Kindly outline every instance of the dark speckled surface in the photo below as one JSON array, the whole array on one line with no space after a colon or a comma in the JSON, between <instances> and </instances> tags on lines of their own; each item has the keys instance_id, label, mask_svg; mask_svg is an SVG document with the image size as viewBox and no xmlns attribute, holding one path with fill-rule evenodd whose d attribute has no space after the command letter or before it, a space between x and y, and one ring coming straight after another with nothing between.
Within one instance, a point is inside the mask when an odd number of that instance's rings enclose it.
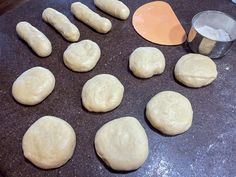
<instances>
[{"instance_id":1,"label":"dark speckled surface","mask_svg":"<svg viewBox=\"0 0 236 177\"><path fill-rule=\"evenodd\" d=\"M0 175L7 177L51 177L55 176L62 177L126 176L141 177L161 176L166 177L188 177L193 176L200 177L215 176L236 177L236 44L232 48L231 52L223 58L215 61L219 72L218 78L212 85L199 89L190 89L179 84L174 80L173 73L174 65L181 56L187 53L183 45L171 47L155 45L144 40L136 34L131 24L131 17L126 21L121 21L107 15L95 8L92 0L84 1L88 6L111 20L113 25L112 31L106 35L98 34L74 18L69 9L72 0L33 0L0 17L0 98L1 102L0 111ZM143 166L137 170L129 173L119 173L108 170L95 154L93 142L96 131L105 123L115 118L128 115L136 117L141 123L145 129L149 139L150 152L148 158ZM25 159L22 153L21 145L22 137L31 124L43 115L52 115L63 118L73 126L77 135L77 145L73 158L61 168L47 171L38 169ZM63 52L69 44L52 28L41 20L41 13L47 7L52 7L64 13L81 30L81 39L90 39L98 43L102 51L102 56L95 69L87 73L73 73L63 65L62 58ZM153 130L146 121L144 111L146 104L153 95L164 90L173 90L179 92L188 97L192 104L194 112L193 124L189 131L181 135L173 137L166 137ZM83 84L90 78L101 73L110 73L118 77L125 87L124 98L121 105L114 111L102 114L89 113L82 108L80 96ZM40 104L32 107L26 107L15 102L11 95L11 86L15 79L24 71L35 66L42 66L48 68L54 73L56 80L55 89L51 95ZM141 80L134 77L128 70L128 58L132 51L139 46L155 46L162 50L166 58L166 68L163 74L147 80ZM228 0L168 0L187 32L190 28L192 15L204 10L213 9L222 11L236 17L236 6ZM15 30L16 23L22 20L28 21L45 33L51 41L53 46L53 51L51 56L47 58L38 58L17 36ZM145 0L126 0L125 2L130 8L132 15L137 7L145 3Z\"/></svg>"}]
</instances>

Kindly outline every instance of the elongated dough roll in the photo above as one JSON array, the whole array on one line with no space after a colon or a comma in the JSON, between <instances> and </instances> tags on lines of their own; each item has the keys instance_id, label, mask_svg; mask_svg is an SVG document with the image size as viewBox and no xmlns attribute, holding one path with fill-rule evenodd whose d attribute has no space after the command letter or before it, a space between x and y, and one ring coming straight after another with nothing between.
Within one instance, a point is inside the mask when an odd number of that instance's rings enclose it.
<instances>
[{"instance_id":1,"label":"elongated dough roll","mask_svg":"<svg viewBox=\"0 0 236 177\"><path fill-rule=\"evenodd\" d=\"M19 22L16 27L17 34L18 34L20 38L26 42L38 56L42 57L46 57L50 55L52 51L52 48L51 43L47 37L40 31L29 23L24 21L25 22Z\"/></svg>"},{"instance_id":2,"label":"elongated dough roll","mask_svg":"<svg viewBox=\"0 0 236 177\"><path fill-rule=\"evenodd\" d=\"M79 37L80 37L80 33L77 27L73 24L70 21L66 16L52 8L46 8L43 12L42 17L44 21L52 25L65 39L69 41L74 42L78 41Z\"/></svg>"},{"instance_id":3,"label":"elongated dough roll","mask_svg":"<svg viewBox=\"0 0 236 177\"><path fill-rule=\"evenodd\" d=\"M122 20L126 20L129 16L130 12L129 8L122 2L118 0L94 0L95 5L100 9L105 12L113 16Z\"/></svg>"},{"instance_id":4,"label":"elongated dough roll","mask_svg":"<svg viewBox=\"0 0 236 177\"><path fill-rule=\"evenodd\" d=\"M76 18L94 29L98 32L101 33L106 33L110 31L112 26L111 21L106 18L102 17L98 14L94 12L85 5L79 2L74 2L76 3L72 3L71 8L71 12L74 14Z\"/></svg>"}]
</instances>

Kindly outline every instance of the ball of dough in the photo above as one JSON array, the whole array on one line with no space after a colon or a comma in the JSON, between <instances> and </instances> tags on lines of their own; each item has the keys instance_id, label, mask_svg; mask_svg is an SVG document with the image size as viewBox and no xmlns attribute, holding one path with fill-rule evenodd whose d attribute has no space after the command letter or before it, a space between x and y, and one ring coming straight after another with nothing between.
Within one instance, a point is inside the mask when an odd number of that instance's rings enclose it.
<instances>
[{"instance_id":1,"label":"ball of dough","mask_svg":"<svg viewBox=\"0 0 236 177\"><path fill-rule=\"evenodd\" d=\"M72 156L75 148L76 142L76 136L74 131L72 127L65 121L59 118L51 116L44 116L32 124L25 134L23 138L22 145L24 156L29 160L35 165L40 168L44 169L48 169L57 168L65 164Z\"/></svg>"},{"instance_id":2,"label":"ball of dough","mask_svg":"<svg viewBox=\"0 0 236 177\"><path fill-rule=\"evenodd\" d=\"M159 49L152 47L140 47L136 49L135 49L133 53L131 55L129 59L129 67L131 71L132 71L134 75L140 78L149 78L153 76L154 75L163 73L163 72L165 68L165 59L163 54Z\"/></svg>"},{"instance_id":3,"label":"ball of dough","mask_svg":"<svg viewBox=\"0 0 236 177\"><path fill-rule=\"evenodd\" d=\"M17 78L13 84L12 89L12 94L16 101L17 101L22 104L27 105L35 105L43 101L53 90L55 86L55 78L53 74L47 69L42 67L34 67L24 72Z\"/></svg>"},{"instance_id":4,"label":"ball of dough","mask_svg":"<svg viewBox=\"0 0 236 177\"><path fill-rule=\"evenodd\" d=\"M63 56L64 62L65 65L72 70L78 72L85 72L89 71L93 69L97 63L100 57L101 53L99 46L94 42L90 40L84 40L77 43L74 43L70 45L69 46L65 51Z\"/></svg>"},{"instance_id":5,"label":"ball of dough","mask_svg":"<svg viewBox=\"0 0 236 177\"><path fill-rule=\"evenodd\" d=\"M193 114L192 108L191 104L187 98L180 94L176 92L172 91L164 91L155 95L148 103L146 109L146 114L147 118L151 124L151 125L157 129L161 132L168 135L175 135L180 134L186 131L191 127Z\"/></svg>"},{"instance_id":6,"label":"ball of dough","mask_svg":"<svg viewBox=\"0 0 236 177\"><path fill-rule=\"evenodd\" d=\"M144 163L147 158L149 150L148 147L148 139L144 129L136 118L132 117L123 117L111 121L102 126L97 132L95 138L95 148L98 155L104 162L114 170L118 170L125 171L134 170L140 167Z\"/></svg>"},{"instance_id":7,"label":"ball of dough","mask_svg":"<svg viewBox=\"0 0 236 177\"><path fill-rule=\"evenodd\" d=\"M189 87L198 88L204 86L205 86L211 83L216 79L217 75L217 71L215 63L208 57L203 55L198 54L194 54L190 53L192 54L187 54L181 57L177 63L175 67L174 74L175 72L175 78L180 82Z\"/></svg>"},{"instance_id":8,"label":"ball of dough","mask_svg":"<svg viewBox=\"0 0 236 177\"><path fill-rule=\"evenodd\" d=\"M114 76L109 74L100 74L87 81L83 87L82 92L82 101L85 108L90 111L95 112L107 112L112 110L116 108L121 102L123 97L124 91L124 87L120 81Z\"/></svg>"}]
</instances>

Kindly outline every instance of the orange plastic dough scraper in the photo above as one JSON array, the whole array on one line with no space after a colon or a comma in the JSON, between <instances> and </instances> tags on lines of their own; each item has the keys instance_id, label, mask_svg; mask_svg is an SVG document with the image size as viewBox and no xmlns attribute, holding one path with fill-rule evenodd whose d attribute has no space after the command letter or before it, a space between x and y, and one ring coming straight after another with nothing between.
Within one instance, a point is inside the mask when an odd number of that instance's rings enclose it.
<instances>
[{"instance_id":1,"label":"orange plastic dough scraper","mask_svg":"<svg viewBox=\"0 0 236 177\"><path fill-rule=\"evenodd\" d=\"M134 27L138 34L140 34L142 37L151 42L163 45L178 45L184 43L186 39L186 33L174 12L169 4L165 2L161 1L156 1L149 3L145 4L137 9L133 16L132 22Z\"/></svg>"}]
</instances>

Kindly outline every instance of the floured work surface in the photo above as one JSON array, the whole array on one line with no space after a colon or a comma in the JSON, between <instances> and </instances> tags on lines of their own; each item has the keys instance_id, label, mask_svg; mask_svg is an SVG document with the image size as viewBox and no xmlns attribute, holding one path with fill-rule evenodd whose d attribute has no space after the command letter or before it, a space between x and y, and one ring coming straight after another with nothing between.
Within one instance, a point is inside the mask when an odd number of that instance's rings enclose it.
<instances>
[{"instance_id":1,"label":"floured work surface","mask_svg":"<svg viewBox=\"0 0 236 177\"><path fill-rule=\"evenodd\" d=\"M1 102L0 119L0 175L9 177L30 176L38 177L43 176L104 176L206 176L235 176L236 172L235 166L236 123L235 119L236 105L236 46L234 45L229 53L223 58L215 61L217 65L219 74L217 80L209 86L198 89L193 89L182 86L174 80L173 71L175 64L180 57L187 53L184 46L176 46L172 47L155 45L146 41L137 34L131 25L131 17L126 21L121 21L107 15L95 8L92 1L82 1L92 9L111 20L113 25L112 31L105 35L99 34L76 20L70 12L70 5L73 1L58 0L60 1L33 0L16 9L0 17L0 98ZM145 129L149 140L149 157L141 168L135 171L127 173L117 173L106 168L96 155L93 142L97 130L105 123L117 117L132 116L137 118ZM72 125L77 135L77 143L74 155L70 161L62 167L58 169L46 171L37 168L24 158L21 146L22 137L31 124L44 115L51 115L62 118ZM94 70L87 73L75 73L66 68L63 63L63 53L69 44L51 27L42 21L41 14L46 7L53 7L67 16L79 29L82 34L80 40L87 39L95 41L101 48L102 53L101 58ZM192 103L194 113L192 127L184 134L173 137L165 137L150 127L144 115L145 106L152 96L163 90L173 90L185 95ZM102 73L109 73L115 75L125 87L124 99L119 107L113 111L106 113L89 113L82 107L80 98L82 87L86 81L96 75ZM32 107L23 106L14 101L11 95L11 86L15 79L24 71L35 66L42 66L51 70L56 79L56 86L51 95L41 103ZM149 46L158 47L166 57L166 69L162 75L143 80L135 78L128 69L128 59L133 50L141 46ZM179 0L178 2L167 1L172 7L187 32L190 27L192 17L201 10L216 9L236 17L235 5L228 1L222 4L221 0L205 1L198 0L194 1ZM51 40L53 47L52 55L47 58L39 58L18 38L15 29L16 24L24 19L42 31ZM132 15L137 8L148 1L123 1L130 9Z\"/></svg>"}]
</instances>

